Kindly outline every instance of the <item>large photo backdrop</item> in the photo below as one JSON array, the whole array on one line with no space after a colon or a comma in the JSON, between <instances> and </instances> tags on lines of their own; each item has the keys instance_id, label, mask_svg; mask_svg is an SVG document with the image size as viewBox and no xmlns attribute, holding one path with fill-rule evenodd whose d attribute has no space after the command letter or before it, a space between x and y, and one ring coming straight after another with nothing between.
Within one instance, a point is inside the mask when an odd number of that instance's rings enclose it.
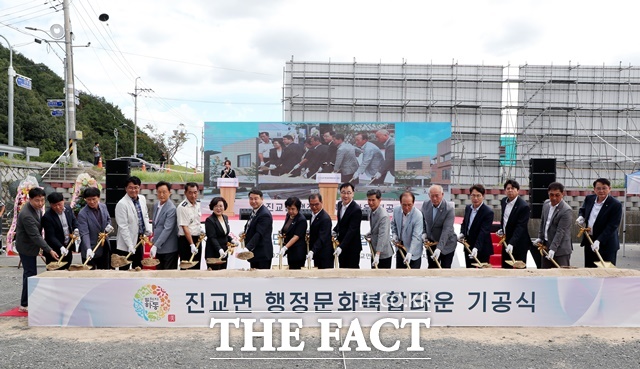
<instances>
[{"instance_id":1,"label":"large photo backdrop","mask_svg":"<svg viewBox=\"0 0 640 369\"><path fill-rule=\"evenodd\" d=\"M345 122L206 122L204 135L205 165L205 199L203 203L203 212L208 212L208 200L217 194L216 180L221 176L225 160L229 160L239 181L237 208L247 207L242 202L250 188L256 187L264 191L266 204L293 196L305 199L310 192L317 189L316 177L318 173L339 173L343 182L352 182L356 188L355 200L365 200L367 189L379 188L385 201L396 201L401 192L408 189L415 192L417 200L427 199L425 188L434 183L447 186L450 173L451 122L391 122L387 123ZM281 206L274 206L270 209L279 213Z\"/></svg>"}]
</instances>

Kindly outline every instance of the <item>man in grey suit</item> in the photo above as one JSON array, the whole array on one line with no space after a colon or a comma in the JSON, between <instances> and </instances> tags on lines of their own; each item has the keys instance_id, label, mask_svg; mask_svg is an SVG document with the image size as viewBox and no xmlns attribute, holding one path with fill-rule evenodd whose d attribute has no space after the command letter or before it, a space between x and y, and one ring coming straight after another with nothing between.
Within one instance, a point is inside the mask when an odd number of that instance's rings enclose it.
<instances>
[{"instance_id":1,"label":"man in grey suit","mask_svg":"<svg viewBox=\"0 0 640 369\"><path fill-rule=\"evenodd\" d=\"M429 194L430 200L423 203L421 211L425 220L425 227L423 236L424 240L433 241L438 242L432 256L427 258L429 264L429 268L437 268L435 260L439 259L442 268L451 268L451 267L457 244L457 237L454 230L454 222L455 216L453 207L443 200L444 196L443 188L439 185L432 185L429 189Z\"/></svg>"},{"instance_id":2,"label":"man in grey suit","mask_svg":"<svg viewBox=\"0 0 640 369\"><path fill-rule=\"evenodd\" d=\"M86 202L86 206L81 209L78 215L78 227L81 239L81 255L83 262L90 258L88 264L93 266L93 269L101 269L106 270L110 268L111 249L108 237L105 241L104 245L96 250L94 255L93 249L97 245L99 233L104 232L108 233L112 231L111 219L105 204L100 203L100 189L91 187L84 191L83 196Z\"/></svg>"},{"instance_id":3,"label":"man in grey suit","mask_svg":"<svg viewBox=\"0 0 640 369\"><path fill-rule=\"evenodd\" d=\"M553 259L561 266L570 266L570 257L572 252L571 231L573 213L571 207L563 201L564 187L560 182L554 182L548 185L548 191L549 199L544 202L538 237L535 241L536 244L541 243L547 246L549 250L547 258L542 258L542 268L544 269L552 267L551 259Z\"/></svg>"},{"instance_id":4,"label":"man in grey suit","mask_svg":"<svg viewBox=\"0 0 640 369\"><path fill-rule=\"evenodd\" d=\"M406 191L399 196L401 207L395 207L393 214L393 219L391 223L392 234L392 238L395 243L402 243L407 251L403 258L399 248L396 254L396 269L407 268L408 265L411 269L419 269L421 266L421 260L423 249L422 235L423 231L423 217L421 212L414 207L415 196L412 192Z\"/></svg>"},{"instance_id":5,"label":"man in grey suit","mask_svg":"<svg viewBox=\"0 0 640 369\"><path fill-rule=\"evenodd\" d=\"M15 243L23 268L23 284L22 288L20 312L28 312L28 278L37 275L37 257L41 249L57 261L60 256L47 244L42 236L42 212L45 202L45 191L37 186L28 191L29 201L25 203L18 216L16 223L16 234Z\"/></svg>"},{"instance_id":6,"label":"man in grey suit","mask_svg":"<svg viewBox=\"0 0 640 369\"><path fill-rule=\"evenodd\" d=\"M357 171L352 178L356 179L365 174L374 180L376 174L381 170L384 160L381 150L374 144L368 141L368 137L366 133L358 133L355 137L356 146L362 150L362 160Z\"/></svg>"},{"instance_id":7,"label":"man in grey suit","mask_svg":"<svg viewBox=\"0 0 640 369\"><path fill-rule=\"evenodd\" d=\"M377 140L379 144L382 144L385 150L384 155L384 162L380 170L374 175L374 179L373 184L384 184L385 179L388 172L395 177L395 140L386 129L382 129L377 131L375 135Z\"/></svg>"},{"instance_id":8,"label":"man in grey suit","mask_svg":"<svg viewBox=\"0 0 640 369\"><path fill-rule=\"evenodd\" d=\"M371 211L369 216L371 245L373 249L373 261L372 266L381 269L390 269L393 253L393 249L390 242L390 220L385 210L380 206L381 202L381 190L373 189L367 192L367 201Z\"/></svg>"},{"instance_id":9,"label":"man in grey suit","mask_svg":"<svg viewBox=\"0 0 640 369\"><path fill-rule=\"evenodd\" d=\"M344 183L351 181L353 175L358 169L359 165L355 153L355 147L347 142L344 142L344 135L339 133L334 136L333 143L337 146L336 157L334 164L334 172L339 172L341 175L341 182ZM358 182L352 181L354 185Z\"/></svg>"},{"instance_id":10,"label":"man in grey suit","mask_svg":"<svg viewBox=\"0 0 640 369\"><path fill-rule=\"evenodd\" d=\"M156 267L157 270L176 270L178 267L178 229L176 211L176 206L170 199L171 191L170 193L171 184L165 181L161 181L156 184L156 194L159 201L154 205L153 218L153 235L152 239L153 245L150 251L152 257L157 257L160 262Z\"/></svg>"}]
</instances>

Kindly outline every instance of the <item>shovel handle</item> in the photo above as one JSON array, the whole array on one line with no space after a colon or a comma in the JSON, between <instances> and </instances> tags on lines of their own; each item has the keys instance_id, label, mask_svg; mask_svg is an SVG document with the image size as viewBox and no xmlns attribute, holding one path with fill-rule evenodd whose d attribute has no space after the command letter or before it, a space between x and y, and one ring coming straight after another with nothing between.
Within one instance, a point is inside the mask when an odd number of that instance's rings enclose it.
<instances>
[{"instance_id":1,"label":"shovel handle","mask_svg":"<svg viewBox=\"0 0 640 369\"><path fill-rule=\"evenodd\" d=\"M101 247L104 245L106 238L108 234L106 233L100 233L99 236L99 240L98 242L92 251L93 251L94 254L100 246ZM92 258L87 258L87 259L83 265L86 266L87 264Z\"/></svg>"},{"instance_id":2,"label":"shovel handle","mask_svg":"<svg viewBox=\"0 0 640 369\"><path fill-rule=\"evenodd\" d=\"M397 246L398 250L403 258L404 260L406 257L406 255L403 250L404 248L404 246L400 244L396 243L396 248ZM407 269L411 269L410 264L405 262L405 264L407 267Z\"/></svg>"},{"instance_id":3,"label":"shovel handle","mask_svg":"<svg viewBox=\"0 0 640 369\"><path fill-rule=\"evenodd\" d=\"M425 241L424 246L429 252L431 256L434 256L434 253L430 246L431 244L435 245L438 243L429 243L429 244L426 242ZM441 265L438 259L434 258L433 259L440 270L441 269L442 269Z\"/></svg>"},{"instance_id":4,"label":"shovel handle","mask_svg":"<svg viewBox=\"0 0 640 369\"><path fill-rule=\"evenodd\" d=\"M371 242L371 238L365 237L365 239L367 242L369 246L372 257L373 258L374 253L375 253ZM378 269L377 263L374 267L376 269Z\"/></svg>"},{"instance_id":5,"label":"shovel handle","mask_svg":"<svg viewBox=\"0 0 640 369\"><path fill-rule=\"evenodd\" d=\"M462 240L461 242L465 247L465 248L469 254L472 254L469 244L465 241L467 240ZM477 257L473 256L475 257L473 257L476 263L480 265L483 265L483 263L481 263Z\"/></svg>"},{"instance_id":6,"label":"shovel handle","mask_svg":"<svg viewBox=\"0 0 640 369\"><path fill-rule=\"evenodd\" d=\"M560 267L557 263L552 257L551 259L549 259L555 266L556 268L560 268ZM548 252L544 249L541 249L544 254L544 256L548 256Z\"/></svg>"}]
</instances>

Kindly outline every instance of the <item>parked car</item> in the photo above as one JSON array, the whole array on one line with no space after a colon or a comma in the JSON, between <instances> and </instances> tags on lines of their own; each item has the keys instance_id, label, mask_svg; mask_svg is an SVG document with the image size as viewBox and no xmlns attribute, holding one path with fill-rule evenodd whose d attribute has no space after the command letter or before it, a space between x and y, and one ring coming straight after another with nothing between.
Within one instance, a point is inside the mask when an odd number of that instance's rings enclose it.
<instances>
[{"instance_id":1,"label":"parked car","mask_svg":"<svg viewBox=\"0 0 640 369\"><path fill-rule=\"evenodd\" d=\"M125 160L129 161L129 164L130 168L135 169L141 169L143 162L145 166L147 171L158 171L161 169L158 165L150 163L142 159L133 157L118 157L120 158L115 158L115 160Z\"/></svg>"}]
</instances>

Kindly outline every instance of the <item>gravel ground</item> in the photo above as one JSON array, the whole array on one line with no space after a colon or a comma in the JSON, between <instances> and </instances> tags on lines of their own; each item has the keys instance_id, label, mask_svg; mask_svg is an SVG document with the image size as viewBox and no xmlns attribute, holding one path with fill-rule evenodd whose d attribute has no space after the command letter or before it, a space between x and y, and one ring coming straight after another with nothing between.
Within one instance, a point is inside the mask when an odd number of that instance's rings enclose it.
<instances>
[{"instance_id":1,"label":"gravel ground","mask_svg":"<svg viewBox=\"0 0 640 369\"><path fill-rule=\"evenodd\" d=\"M334 352L317 352L320 346L319 331L315 328L303 328L301 339L305 344L304 352L242 352L243 336L241 330L232 331L231 344L236 350L229 352L215 352L219 342L219 329L193 328L154 329L134 328L67 328L29 327L26 318L0 317L0 368L60 367L65 368L87 367L98 368L124 367L129 368L174 368L178 367L213 368L385 368L403 366L426 368L513 368L578 368L595 367L640 368L640 328L590 328L586 327L552 328L439 327L422 330L421 344L426 350L422 352L408 352L410 332L406 330L386 330L382 332L383 343L389 345L396 340L400 340L400 350L393 352L355 351L355 344L350 352L339 352L334 341ZM0 256L0 311L5 311L19 305L22 271L16 269L17 258ZM619 267L640 270L640 245L627 245L626 256L619 253ZM577 254L572 260L573 265L583 265ZM278 347L277 330L274 336L274 345ZM262 340L257 338L255 345L260 348Z\"/></svg>"}]
</instances>

